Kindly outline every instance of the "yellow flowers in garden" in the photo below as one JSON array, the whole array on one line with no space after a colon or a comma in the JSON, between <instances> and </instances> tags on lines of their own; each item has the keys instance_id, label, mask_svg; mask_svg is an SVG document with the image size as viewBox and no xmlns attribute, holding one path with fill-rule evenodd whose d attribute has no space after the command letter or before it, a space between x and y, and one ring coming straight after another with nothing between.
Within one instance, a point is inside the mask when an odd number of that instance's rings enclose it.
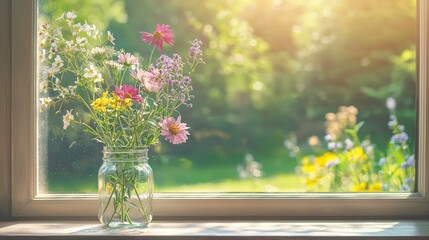
<instances>
[{"instance_id":1,"label":"yellow flowers in garden","mask_svg":"<svg viewBox=\"0 0 429 240\"><path fill-rule=\"evenodd\" d=\"M387 124L392 131L392 137L388 142L385 150L379 148L370 142L370 136L366 136L365 140L362 141L358 134L359 129L363 126L363 123L357 123L357 119L358 109L352 106L346 107L340 107L338 113L330 113L326 114L326 127L325 146L319 144L318 148L313 147L316 154L302 157L297 170L303 177L306 187L308 191L333 192L379 192L383 191L396 192L402 191L409 192L414 190L415 174L415 161L413 152L408 143L408 136L403 126L398 123L397 118L394 112L395 105L391 103L395 99L389 98L387 102L387 106L390 111L390 120Z\"/></svg>"}]
</instances>

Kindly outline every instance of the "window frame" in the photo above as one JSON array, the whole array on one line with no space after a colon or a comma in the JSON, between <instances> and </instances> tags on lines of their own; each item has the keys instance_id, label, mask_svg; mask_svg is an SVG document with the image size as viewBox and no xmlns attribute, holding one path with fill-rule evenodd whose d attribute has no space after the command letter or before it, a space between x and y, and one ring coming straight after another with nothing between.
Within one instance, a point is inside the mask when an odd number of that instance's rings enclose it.
<instances>
[{"instance_id":1,"label":"window frame","mask_svg":"<svg viewBox=\"0 0 429 240\"><path fill-rule=\"evenodd\" d=\"M10 36L11 30L11 2L7 1L0 1L0 28L2 33L0 36L0 76L2 76L0 79L0 191L5 194L0 194L0 219L5 216L10 216L10 180L11 174L10 157L11 159L10 150L10 139L11 135L10 126L11 121L10 114L10 89L11 69L10 65L11 59L11 48L10 50L11 40Z\"/></svg>"},{"instance_id":2,"label":"window frame","mask_svg":"<svg viewBox=\"0 0 429 240\"><path fill-rule=\"evenodd\" d=\"M429 138L429 130L427 126L429 119L429 90L427 66L428 62L429 24L428 20L429 4L427 0L417 0L417 30L418 34L417 51L417 72L418 86L417 117L418 167L416 172L417 192L413 193L280 193L272 194L238 193L156 193L153 204L155 219L171 219L175 218L198 219L248 219L339 218L423 218L429 216L429 155L426 149ZM10 19L10 36L6 33L0 39L10 50L9 64L0 64L0 72L5 72L5 78L0 83L1 99L6 103L0 105L1 119L0 134L2 156L0 160L0 173L5 180L0 185L0 192L5 193L0 199L0 204L8 206L0 213L0 217L36 217L95 218L97 214L97 194L38 194L36 180L38 175L36 160L36 90L35 37L37 29L35 25L37 0L5 0L0 3L1 9L10 9ZM1 26L9 24L6 20ZM7 10L1 10L2 15Z\"/></svg>"}]
</instances>

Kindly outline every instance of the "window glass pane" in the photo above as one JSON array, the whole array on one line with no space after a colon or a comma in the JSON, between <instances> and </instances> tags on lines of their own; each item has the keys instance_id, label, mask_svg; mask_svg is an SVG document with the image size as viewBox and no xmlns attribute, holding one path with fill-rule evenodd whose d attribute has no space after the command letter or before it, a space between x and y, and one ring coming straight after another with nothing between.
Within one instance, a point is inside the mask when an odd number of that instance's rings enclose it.
<instances>
[{"instance_id":1,"label":"window glass pane","mask_svg":"<svg viewBox=\"0 0 429 240\"><path fill-rule=\"evenodd\" d=\"M156 192L358 192L367 191L384 192L415 191L416 87L416 6L415 0L314 0L310 1L288 0L186 0L141 1L38 0L38 25L50 22L50 35L44 34L38 36L39 108L38 121L38 136L39 191L53 193L97 192L97 172L102 162L102 145L73 120L66 130L63 121L68 109L73 109L72 115L90 125L87 109L75 101L69 101L53 106L63 92L74 91L73 87L62 90L55 86L56 78L68 86L75 86L76 77L61 72L70 65L54 60L64 49L56 48L55 26L63 13L74 12L78 17L64 15L63 19L71 18L74 24L95 24L105 40L109 30L115 39L114 47L148 59L153 48L141 40L140 31L154 32L156 23L167 24L174 30L174 46L165 45L162 52L155 50L153 58L176 53L187 55L190 40L202 39L205 64L198 67L192 76L193 92L192 108L181 107L182 121L187 122L191 134L186 144L173 145L159 137L160 143L150 148L150 164L154 171ZM72 29L61 29L70 32L61 36L79 51L79 44L92 44L92 36L71 34ZM97 69L105 79L107 72ZM75 91L84 95L79 86ZM55 71L55 64L62 65Z\"/></svg>"}]
</instances>

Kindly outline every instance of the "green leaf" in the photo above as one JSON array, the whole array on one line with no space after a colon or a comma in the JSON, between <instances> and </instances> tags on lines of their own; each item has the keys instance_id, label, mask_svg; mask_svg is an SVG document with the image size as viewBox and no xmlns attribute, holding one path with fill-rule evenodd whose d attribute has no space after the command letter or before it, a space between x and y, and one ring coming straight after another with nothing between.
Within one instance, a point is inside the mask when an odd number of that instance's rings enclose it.
<instances>
[{"instance_id":1,"label":"green leaf","mask_svg":"<svg viewBox=\"0 0 429 240\"><path fill-rule=\"evenodd\" d=\"M362 121L358 123L355 127L356 132L358 132L363 125L364 125L364 121Z\"/></svg>"}]
</instances>

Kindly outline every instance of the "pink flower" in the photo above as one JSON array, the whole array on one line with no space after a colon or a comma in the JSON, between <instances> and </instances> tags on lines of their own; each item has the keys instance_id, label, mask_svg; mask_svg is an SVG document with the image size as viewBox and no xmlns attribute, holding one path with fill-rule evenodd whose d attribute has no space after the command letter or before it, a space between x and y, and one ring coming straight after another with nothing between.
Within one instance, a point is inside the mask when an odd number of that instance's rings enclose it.
<instances>
[{"instance_id":1,"label":"pink flower","mask_svg":"<svg viewBox=\"0 0 429 240\"><path fill-rule=\"evenodd\" d=\"M150 68L149 71L145 71L141 69L138 69L137 72L133 71L130 71L130 75L137 80L141 81L142 84L148 92L157 92L164 86L161 82L161 74L159 70L155 68Z\"/></svg>"},{"instance_id":2,"label":"pink flower","mask_svg":"<svg viewBox=\"0 0 429 240\"><path fill-rule=\"evenodd\" d=\"M124 84L122 87L114 86L115 90L114 89L114 94L118 96L119 98L123 100L127 99L131 99L135 102L140 103L142 102L142 99L140 95L139 94L139 90L136 88L134 88L130 85L128 85L128 86Z\"/></svg>"},{"instance_id":3,"label":"pink flower","mask_svg":"<svg viewBox=\"0 0 429 240\"><path fill-rule=\"evenodd\" d=\"M138 69L136 73L136 71L132 71L131 69L130 74L134 79L141 81L141 79L143 75L144 71L142 69Z\"/></svg>"},{"instance_id":4,"label":"pink flower","mask_svg":"<svg viewBox=\"0 0 429 240\"><path fill-rule=\"evenodd\" d=\"M154 68L151 68L150 71L146 72L144 72L142 76L141 81L145 88L150 92L158 92L163 86L161 82L161 73L158 69Z\"/></svg>"},{"instance_id":5,"label":"pink flower","mask_svg":"<svg viewBox=\"0 0 429 240\"><path fill-rule=\"evenodd\" d=\"M134 56L129 53L119 53L118 58L118 63L126 65L134 65L138 64L138 59Z\"/></svg>"},{"instance_id":6,"label":"pink flower","mask_svg":"<svg viewBox=\"0 0 429 240\"><path fill-rule=\"evenodd\" d=\"M184 143L189 138L186 136L191 134L186 130L190 128L186 126L188 124L184 123L181 123L181 116L179 116L176 121L172 116L161 121L160 125L162 129L160 134L166 138L164 139L170 141L170 143L175 144L179 144Z\"/></svg>"},{"instance_id":7,"label":"pink flower","mask_svg":"<svg viewBox=\"0 0 429 240\"><path fill-rule=\"evenodd\" d=\"M162 24L158 24L157 23L155 32L152 34L148 32L141 32L141 35L142 41L149 43L150 45L154 45L160 50L164 49L163 48L163 42L167 43L165 44L173 45L174 41L173 39L174 37L173 31L170 29L169 25Z\"/></svg>"}]
</instances>

